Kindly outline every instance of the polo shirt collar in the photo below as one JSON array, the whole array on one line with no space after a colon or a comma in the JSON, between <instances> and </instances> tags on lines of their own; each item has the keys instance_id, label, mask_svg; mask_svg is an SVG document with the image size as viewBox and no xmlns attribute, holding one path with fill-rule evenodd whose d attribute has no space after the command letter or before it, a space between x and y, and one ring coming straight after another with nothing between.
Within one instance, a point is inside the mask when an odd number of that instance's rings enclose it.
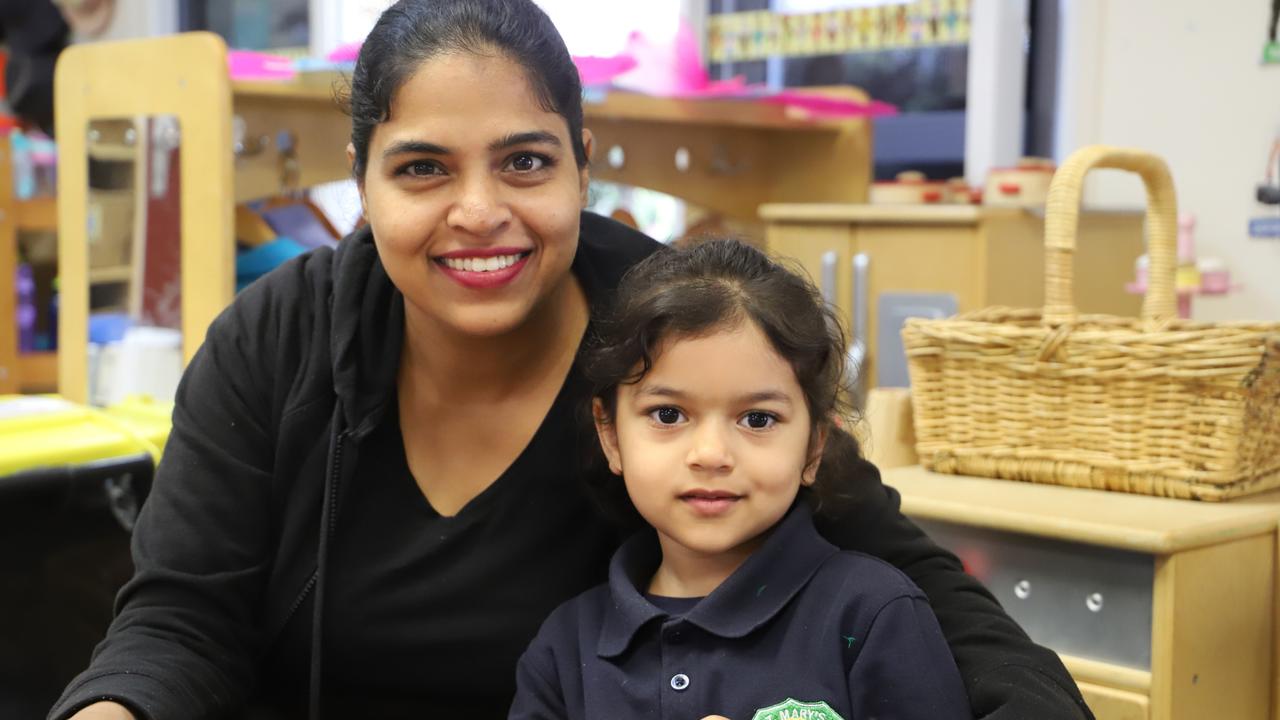
<instances>
[{"instance_id":1,"label":"polo shirt collar","mask_svg":"<svg viewBox=\"0 0 1280 720\"><path fill-rule=\"evenodd\" d=\"M744 637L770 620L801 590L822 564L839 550L817 534L808 503L801 497L774 528L765 543L724 582L690 611L685 620L714 635L725 638ZM612 605L606 612L597 650L599 657L608 658L622 654L645 624L666 614L646 599L643 593L661 561L661 551L655 533L647 531L631 538L620 548L611 561L608 580Z\"/></svg>"}]
</instances>

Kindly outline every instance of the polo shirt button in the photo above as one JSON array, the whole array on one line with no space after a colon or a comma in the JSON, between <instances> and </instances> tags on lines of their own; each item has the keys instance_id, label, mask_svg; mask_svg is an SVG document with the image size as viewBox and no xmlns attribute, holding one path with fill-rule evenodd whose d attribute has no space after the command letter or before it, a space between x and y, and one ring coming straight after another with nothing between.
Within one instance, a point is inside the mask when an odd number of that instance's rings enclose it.
<instances>
[{"instance_id":1,"label":"polo shirt button","mask_svg":"<svg viewBox=\"0 0 1280 720\"><path fill-rule=\"evenodd\" d=\"M690 681L687 675L681 673L673 676L670 681L670 684L673 689L677 691L682 691L688 688Z\"/></svg>"},{"instance_id":2,"label":"polo shirt button","mask_svg":"<svg viewBox=\"0 0 1280 720\"><path fill-rule=\"evenodd\" d=\"M665 640L669 643L676 644L683 642L684 637L684 632L678 628L669 628L664 631Z\"/></svg>"}]
</instances>

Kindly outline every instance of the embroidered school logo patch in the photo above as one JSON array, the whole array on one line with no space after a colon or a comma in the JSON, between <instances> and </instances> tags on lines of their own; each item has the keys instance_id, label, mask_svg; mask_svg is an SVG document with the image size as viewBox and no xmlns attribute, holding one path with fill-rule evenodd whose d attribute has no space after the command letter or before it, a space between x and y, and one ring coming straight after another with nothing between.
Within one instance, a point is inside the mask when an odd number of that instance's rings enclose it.
<instances>
[{"instance_id":1,"label":"embroidered school logo patch","mask_svg":"<svg viewBox=\"0 0 1280 720\"><path fill-rule=\"evenodd\" d=\"M802 702L789 698L783 702L776 705L760 709L755 712L752 720L845 720L825 702Z\"/></svg>"}]
</instances>

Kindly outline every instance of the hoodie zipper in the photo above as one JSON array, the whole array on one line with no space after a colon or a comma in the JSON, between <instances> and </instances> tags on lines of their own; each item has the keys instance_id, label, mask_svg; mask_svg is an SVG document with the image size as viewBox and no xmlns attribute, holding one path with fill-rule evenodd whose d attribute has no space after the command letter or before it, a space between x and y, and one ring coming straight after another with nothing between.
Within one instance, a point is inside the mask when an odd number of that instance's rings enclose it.
<instances>
[{"instance_id":1,"label":"hoodie zipper","mask_svg":"<svg viewBox=\"0 0 1280 720\"><path fill-rule=\"evenodd\" d=\"M329 511L327 536L331 538L336 528L337 507L338 498L341 481L341 472L343 449L346 441L352 433L348 430L342 430L337 437L333 461L331 465L331 470L333 481L330 485L329 492Z\"/></svg>"},{"instance_id":2,"label":"hoodie zipper","mask_svg":"<svg viewBox=\"0 0 1280 720\"><path fill-rule=\"evenodd\" d=\"M282 620L278 623L282 629L286 627L303 603L316 584L318 577L318 569L311 574L311 575Z\"/></svg>"},{"instance_id":3,"label":"hoodie zipper","mask_svg":"<svg viewBox=\"0 0 1280 720\"><path fill-rule=\"evenodd\" d=\"M277 623L280 630L272 635L278 635L291 621L315 587L319 577L319 566L311 574L282 619ZM329 484L331 490L329 496L330 503L336 503L337 497L337 473L341 470L342 438L347 434L345 430L336 437L337 444L334 455L334 460L329 467L329 471L336 480ZM328 531L331 536L336 526L336 513L331 513Z\"/></svg>"},{"instance_id":4,"label":"hoodie zipper","mask_svg":"<svg viewBox=\"0 0 1280 720\"><path fill-rule=\"evenodd\" d=\"M328 559L328 546L336 527L337 505L341 482L342 460L344 444L350 434L349 430L343 430L336 435L332 459L329 470L328 494L323 504L322 531L318 548L317 567L313 582L309 583L314 589L315 594L312 623L311 663L309 689L309 717L313 720L318 720L321 716L320 700L322 685L322 646L323 642L324 592L323 575ZM336 410L341 411L341 402Z\"/></svg>"}]
</instances>

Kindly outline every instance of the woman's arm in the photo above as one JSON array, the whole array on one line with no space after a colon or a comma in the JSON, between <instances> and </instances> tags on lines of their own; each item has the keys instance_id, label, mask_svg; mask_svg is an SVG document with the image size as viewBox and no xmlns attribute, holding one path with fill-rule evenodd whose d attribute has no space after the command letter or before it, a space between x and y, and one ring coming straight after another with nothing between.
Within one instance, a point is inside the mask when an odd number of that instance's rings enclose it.
<instances>
[{"instance_id":1,"label":"woman's arm","mask_svg":"<svg viewBox=\"0 0 1280 720\"><path fill-rule=\"evenodd\" d=\"M87 669L72 681L48 717L62 719L103 700L116 700L128 706L139 718L220 717L240 707L253 683L259 639L254 626L258 605L275 544L270 496L274 447L269 376L275 339L263 319L264 291L249 292L218 318L185 373L177 391L172 429L149 496L136 523L131 545L135 573L118 595L114 620Z\"/></svg>"},{"instance_id":2,"label":"woman's arm","mask_svg":"<svg viewBox=\"0 0 1280 720\"><path fill-rule=\"evenodd\" d=\"M843 549L861 551L881 558L903 570L926 594L963 677L974 717L986 720L1019 720L1032 717L1045 720L1093 718L1075 684L1055 653L1032 642L977 580L965 572L957 558L934 544L921 530L900 512L900 497L896 490L882 484L878 469L861 459L846 465L846 487L853 501L833 516L823 513L814 517L822 536Z\"/></svg>"}]
</instances>

